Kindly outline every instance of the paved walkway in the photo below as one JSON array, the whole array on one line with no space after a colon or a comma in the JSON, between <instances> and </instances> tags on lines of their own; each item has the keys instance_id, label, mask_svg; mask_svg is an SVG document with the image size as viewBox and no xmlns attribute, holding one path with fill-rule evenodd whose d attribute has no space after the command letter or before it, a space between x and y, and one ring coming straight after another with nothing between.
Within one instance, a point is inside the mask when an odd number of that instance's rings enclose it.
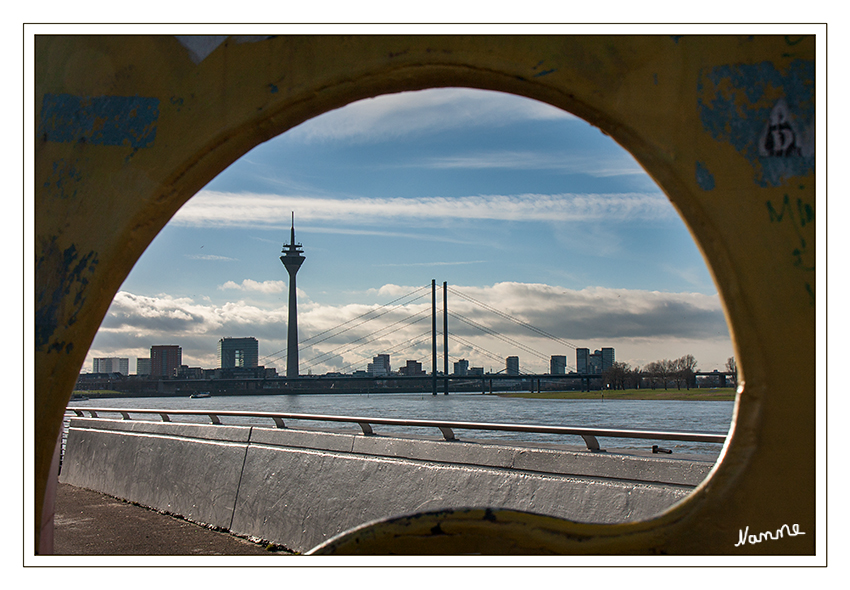
<instances>
[{"instance_id":1,"label":"paved walkway","mask_svg":"<svg viewBox=\"0 0 850 590\"><path fill-rule=\"evenodd\" d=\"M215 531L199 525L119 500L106 495L65 484L59 484L56 499L54 529L54 554L59 555L261 555L283 557L288 553L268 550L263 546L224 532Z\"/></svg>"}]
</instances>

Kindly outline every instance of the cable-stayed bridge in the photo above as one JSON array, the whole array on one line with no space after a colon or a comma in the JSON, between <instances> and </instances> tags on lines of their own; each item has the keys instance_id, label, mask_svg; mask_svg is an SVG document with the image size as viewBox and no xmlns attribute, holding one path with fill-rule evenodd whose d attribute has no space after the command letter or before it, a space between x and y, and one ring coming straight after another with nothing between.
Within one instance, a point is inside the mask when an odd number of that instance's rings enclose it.
<instances>
[{"instance_id":1,"label":"cable-stayed bridge","mask_svg":"<svg viewBox=\"0 0 850 590\"><path fill-rule=\"evenodd\" d=\"M148 381L119 383L90 383L77 388L131 390L150 395L211 391L215 393L375 392L380 391L445 393L452 391L479 391L483 393L509 389L528 391L575 389L590 390L591 382L603 378L600 373L578 373L573 363L565 362L563 374L525 370L518 361L508 373L506 360L508 356L533 359L548 366L552 356L519 339L525 334L534 342L550 346L566 359L577 347L573 343L482 301L463 291L432 280L431 284L416 288L384 304L372 306L363 313L308 336L299 346L303 354L297 376L271 374L249 368L225 369L214 378L160 379L154 392ZM385 355L411 363L416 370L414 374L370 374L362 369L377 355ZM258 359L259 368L289 358L288 349L284 348ZM474 359L479 366L466 371L454 371L454 364L462 356ZM731 372L694 373L715 376L719 386L724 386ZM486 372L482 361L492 363ZM500 354L493 351L494 345L499 346ZM449 295L454 303L449 308Z\"/></svg>"},{"instance_id":2,"label":"cable-stayed bridge","mask_svg":"<svg viewBox=\"0 0 850 590\"><path fill-rule=\"evenodd\" d=\"M364 375L355 369L363 366L379 353L421 364L432 381L439 379L447 391L449 381L477 380L483 375L457 374L450 370L450 363L462 360L458 355L449 355L450 342L454 351L461 347L465 353L474 353L479 361L485 359L505 368L506 355L495 353L481 343L481 336L509 346L513 354L530 355L548 364L552 357L492 327L486 318L520 327L531 336L552 342L561 350L576 350L574 344L479 300L444 283L440 288L433 279L431 284L420 287L337 325L310 336L299 343L301 350L314 349L317 345L334 342L333 346L304 359L300 368L301 377L336 379L342 374L353 374L354 379L395 379L423 381L423 375ZM504 368L496 372L488 371L486 377L500 381L554 376L522 370L518 365L516 374L506 376ZM456 300L482 317L471 318L472 313L448 308L449 293ZM287 349L282 349L260 359L261 366L287 357ZM336 370L320 377L311 375L316 368L336 365ZM449 329L450 324L461 329L463 336ZM407 336L400 340L392 337L400 332ZM353 332L354 338L345 338ZM483 374L483 366L478 371Z\"/></svg>"}]
</instances>

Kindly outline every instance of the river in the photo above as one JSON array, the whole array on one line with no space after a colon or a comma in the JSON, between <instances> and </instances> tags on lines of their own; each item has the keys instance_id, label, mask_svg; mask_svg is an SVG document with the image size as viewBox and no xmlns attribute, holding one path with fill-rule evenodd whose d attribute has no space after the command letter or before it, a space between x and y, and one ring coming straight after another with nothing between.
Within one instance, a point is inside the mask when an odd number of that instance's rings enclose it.
<instances>
[{"instance_id":1,"label":"river","mask_svg":"<svg viewBox=\"0 0 850 590\"><path fill-rule=\"evenodd\" d=\"M112 407L116 408L229 410L411 419L432 419L473 422L510 423L622 429L728 433L735 403L728 401L610 400L552 400L502 397L477 393L454 393L449 395L413 394L373 394L324 394L224 396L199 399L179 397L93 399L86 401L72 401L68 407ZM601 447L607 449L650 449L654 443L670 449L675 453L718 455L720 444L679 441L660 441L598 437ZM459 430L454 433L459 439L514 440L572 445L583 445L581 437L545 434ZM376 434L398 432L436 436L440 434L435 428L424 429L373 425ZM327 423L287 421L287 426L328 427ZM349 425L337 424L333 428L345 428ZM240 423L226 418L223 423ZM263 425L274 426L269 420Z\"/></svg>"}]
</instances>

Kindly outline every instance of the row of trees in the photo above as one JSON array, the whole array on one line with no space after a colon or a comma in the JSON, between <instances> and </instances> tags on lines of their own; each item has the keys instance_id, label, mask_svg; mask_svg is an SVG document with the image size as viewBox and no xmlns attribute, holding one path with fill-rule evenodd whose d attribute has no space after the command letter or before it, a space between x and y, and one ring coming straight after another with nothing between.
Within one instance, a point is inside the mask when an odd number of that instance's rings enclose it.
<instances>
[{"instance_id":1,"label":"row of trees","mask_svg":"<svg viewBox=\"0 0 850 590\"><path fill-rule=\"evenodd\" d=\"M688 354L673 360L666 359L650 362L644 368L633 367L623 362L615 362L612 367L603 372L603 387L614 389L631 389L645 387L655 388L660 387L666 389L674 384L678 390L683 386L689 389L696 386L697 361L693 355ZM730 357L727 361L726 366L727 371L734 372L733 382L737 382L737 369L734 357Z\"/></svg>"}]
</instances>

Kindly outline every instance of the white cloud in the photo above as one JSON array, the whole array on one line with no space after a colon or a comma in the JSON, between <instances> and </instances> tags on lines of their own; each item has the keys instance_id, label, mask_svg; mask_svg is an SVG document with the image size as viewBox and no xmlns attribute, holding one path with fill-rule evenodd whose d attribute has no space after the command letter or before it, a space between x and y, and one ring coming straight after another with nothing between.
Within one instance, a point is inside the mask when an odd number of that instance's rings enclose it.
<instances>
[{"instance_id":1,"label":"white cloud","mask_svg":"<svg viewBox=\"0 0 850 590\"><path fill-rule=\"evenodd\" d=\"M351 224L385 223L389 219L396 221L434 219L537 221L618 221L675 217L675 212L666 197L660 193L480 195L455 198L434 197L414 198L360 198L342 199L201 191L176 214L171 223L184 226L229 227L270 227L290 226L290 211L295 211L300 220L338 222L342 219Z\"/></svg>"},{"instance_id":2,"label":"white cloud","mask_svg":"<svg viewBox=\"0 0 850 590\"><path fill-rule=\"evenodd\" d=\"M585 174L596 177L607 177L629 175L645 175L646 173L634 159L626 152L613 155L608 153L589 155L579 155L572 153L542 153L526 151L501 151L465 155L436 157L413 163L405 166L438 169L489 169L512 170L547 170L570 174Z\"/></svg>"},{"instance_id":3,"label":"white cloud","mask_svg":"<svg viewBox=\"0 0 850 590\"><path fill-rule=\"evenodd\" d=\"M187 258L195 260L223 261L237 261L237 259L230 257L215 255L185 255Z\"/></svg>"},{"instance_id":4,"label":"white cloud","mask_svg":"<svg viewBox=\"0 0 850 590\"><path fill-rule=\"evenodd\" d=\"M286 282L277 280L269 280L261 282L255 281L251 279L244 279L241 284L233 281L228 281L218 287L219 290L232 290L267 293L278 293L283 292L286 288Z\"/></svg>"},{"instance_id":5,"label":"white cloud","mask_svg":"<svg viewBox=\"0 0 850 590\"><path fill-rule=\"evenodd\" d=\"M676 293L595 287L573 290L542 284L504 282L484 287L449 286L450 361L466 357L473 365L500 368L500 359L518 353L525 371L546 372L551 354L564 354L574 360L574 351L566 342L585 348L615 347L618 359L642 365L652 360L694 354L703 369L720 368L733 351L718 295ZM182 345L186 365L217 367L217 344L223 336L252 336L260 339L260 354L266 367L282 362L280 352L286 348L287 312L285 304L262 305L236 301L221 305L167 296L145 297L122 291L115 297L88 356L136 356L156 343ZM309 368L315 374L343 368L347 371L364 368L374 354L390 353L398 366L405 359L430 358L430 289L397 285L386 285L355 296L367 302L328 306L299 297L299 327L303 373ZM555 341L522 325L522 321L560 339ZM512 321L485 308L492 307L518 320ZM501 340L485 333L476 324L500 334ZM489 350L496 358L483 354L480 349ZM382 303L398 299L395 303L382 308Z\"/></svg>"},{"instance_id":6,"label":"white cloud","mask_svg":"<svg viewBox=\"0 0 850 590\"><path fill-rule=\"evenodd\" d=\"M309 142L344 140L358 142L393 139L416 133L482 126L494 126L524 120L570 119L574 116L548 104L504 93L462 88L443 88L390 94L355 102L315 118L289 131L288 135L294 139Z\"/></svg>"}]
</instances>

